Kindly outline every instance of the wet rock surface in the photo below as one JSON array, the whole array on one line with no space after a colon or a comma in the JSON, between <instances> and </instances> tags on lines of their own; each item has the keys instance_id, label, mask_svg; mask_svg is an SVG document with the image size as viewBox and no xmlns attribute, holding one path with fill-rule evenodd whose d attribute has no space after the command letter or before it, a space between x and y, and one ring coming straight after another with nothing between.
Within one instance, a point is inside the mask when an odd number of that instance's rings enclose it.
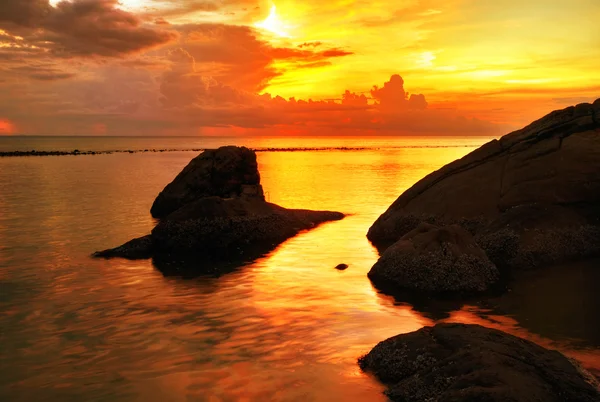
<instances>
[{"instance_id":1,"label":"wet rock surface","mask_svg":"<svg viewBox=\"0 0 600 402\"><path fill-rule=\"evenodd\" d=\"M459 160L453 162L430 174L403 193L369 229L368 238L382 251L423 222L439 225L459 224L476 236L494 263L505 268L530 268L600 255L600 99L592 104L582 104L553 112L522 129L490 142ZM502 248L495 244L494 235L504 242Z\"/></svg>"},{"instance_id":2,"label":"wet rock surface","mask_svg":"<svg viewBox=\"0 0 600 402\"><path fill-rule=\"evenodd\" d=\"M407 234L386 250L378 261L367 274L374 283L384 283L400 289L430 293L477 292L485 291L499 279L499 273L496 267L488 258L485 253L475 242L472 236L460 226L456 225L440 227L422 222L418 227Z\"/></svg>"},{"instance_id":3,"label":"wet rock surface","mask_svg":"<svg viewBox=\"0 0 600 402\"><path fill-rule=\"evenodd\" d=\"M425 327L415 332L399 335L381 342L358 361L361 369L374 375L387 386L386 394L393 401L411 402L432 401L458 401L577 402L600 402L600 394L597 382L592 375L586 372L575 362L556 351L546 349L531 342L500 331L476 325L460 324L438 324L432 327Z\"/></svg>"},{"instance_id":4,"label":"wet rock surface","mask_svg":"<svg viewBox=\"0 0 600 402\"><path fill-rule=\"evenodd\" d=\"M255 153L245 147L224 147L207 151L192 160L174 180L159 195L152 206L152 215L161 219L150 235L135 239L116 248L95 253L94 257L138 259L152 258L168 271L175 271L184 261L187 271L191 266L199 273L217 273L219 267L231 262L239 263L256 258L273 249L282 242L304 230L310 229L324 222L343 219L344 215L340 212L287 209L265 201Z\"/></svg>"}]
</instances>

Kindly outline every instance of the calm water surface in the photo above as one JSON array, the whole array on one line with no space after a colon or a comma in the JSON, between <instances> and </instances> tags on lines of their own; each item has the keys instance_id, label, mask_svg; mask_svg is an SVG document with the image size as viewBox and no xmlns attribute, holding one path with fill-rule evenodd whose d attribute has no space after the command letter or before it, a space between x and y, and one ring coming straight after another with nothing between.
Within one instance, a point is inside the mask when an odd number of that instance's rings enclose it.
<instances>
[{"instance_id":1,"label":"calm water surface","mask_svg":"<svg viewBox=\"0 0 600 402\"><path fill-rule=\"evenodd\" d=\"M448 139L434 141L449 148L395 148L347 152L333 151L258 154L262 180L270 201L289 207L338 210L350 214L346 219L324 225L289 240L268 255L220 278L183 279L165 276L148 261L90 260L89 253L116 245L150 231L154 223L148 211L156 194L196 155L189 152L0 159L0 401L343 401L384 400L381 384L359 371L355 360L384 338L442 320L477 323L502 329L580 358L588 369L600 370L600 329L597 320L599 270L591 264L574 265L571 269L550 269L547 275L526 277L505 296L476 303L410 305L376 292L365 275L379 256L364 236L369 226L401 192L428 173L472 150L463 145L480 145L484 139ZM350 264L346 272L333 269L339 263Z\"/></svg>"},{"instance_id":2,"label":"calm water surface","mask_svg":"<svg viewBox=\"0 0 600 402\"><path fill-rule=\"evenodd\" d=\"M335 148L348 147L361 148L365 147L390 149L424 147L469 147L475 145L480 145L490 139L489 137L389 137L312 137L308 138L296 137L140 137L111 137L69 136L58 137L30 136L0 136L0 152L17 151L75 151L114 151L158 149L184 150L214 148L225 145L247 146L255 149L276 148Z\"/></svg>"}]
</instances>

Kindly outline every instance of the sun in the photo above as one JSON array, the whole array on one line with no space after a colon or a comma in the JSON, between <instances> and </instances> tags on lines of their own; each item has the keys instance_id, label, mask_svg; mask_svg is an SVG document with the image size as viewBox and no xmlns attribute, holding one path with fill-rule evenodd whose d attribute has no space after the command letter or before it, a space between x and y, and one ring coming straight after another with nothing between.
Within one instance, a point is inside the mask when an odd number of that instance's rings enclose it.
<instances>
[{"instance_id":1,"label":"sun","mask_svg":"<svg viewBox=\"0 0 600 402\"><path fill-rule=\"evenodd\" d=\"M277 15L276 10L276 6L273 4L270 10L269 16L264 20L258 23L254 24L255 27L260 28L275 34L281 37L291 37L286 31L286 25L281 21Z\"/></svg>"}]
</instances>

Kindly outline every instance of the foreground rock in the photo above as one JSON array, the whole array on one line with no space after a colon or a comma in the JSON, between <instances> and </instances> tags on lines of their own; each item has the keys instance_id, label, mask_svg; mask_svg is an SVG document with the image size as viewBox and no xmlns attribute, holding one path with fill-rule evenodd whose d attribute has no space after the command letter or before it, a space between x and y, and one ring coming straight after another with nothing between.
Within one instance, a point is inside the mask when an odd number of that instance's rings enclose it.
<instances>
[{"instance_id":1,"label":"foreground rock","mask_svg":"<svg viewBox=\"0 0 600 402\"><path fill-rule=\"evenodd\" d=\"M482 327L478 325L452 324L438 324L433 327L426 327L412 333L395 336L380 343L370 352L359 360L360 368L371 373L388 386L386 393L391 400L406 402L439 401L499 401L532 402L536 401L553 402L600 402L600 393L593 377L559 352L546 349L533 343L497 330Z\"/></svg>"},{"instance_id":2,"label":"foreground rock","mask_svg":"<svg viewBox=\"0 0 600 402\"><path fill-rule=\"evenodd\" d=\"M486 290L499 279L499 274L497 269L467 231L457 225L453 225L441 228L422 222L417 228L405 235L397 242L388 248L368 273L369 278L375 283L384 283L400 289L432 293L449 292L480 292Z\"/></svg>"},{"instance_id":3,"label":"foreground rock","mask_svg":"<svg viewBox=\"0 0 600 402\"><path fill-rule=\"evenodd\" d=\"M490 142L475 151L427 176L401 195L373 225L368 232L368 237L381 251L412 230L421 222L442 225L457 223L472 233L494 263L502 268L525 268L600 255L600 99L592 104L582 104L552 113L522 129Z\"/></svg>"},{"instance_id":4,"label":"foreground rock","mask_svg":"<svg viewBox=\"0 0 600 402\"><path fill-rule=\"evenodd\" d=\"M160 260L162 266L170 266L169 261L198 261L193 265L199 273L214 272L218 262L246 261L257 257L273 249L280 243L304 230L310 229L323 222L342 219L344 215L338 212L287 209L265 201L259 175L255 152L243 147L224 147L216 150L210 150L193 159L187 167L159 194L152 207L152 215L161 219L150 235L136 239L116 248L95 253L95 257L110 258L119 257L131 259L152 258Z\"/></svg>"}]
</instances>

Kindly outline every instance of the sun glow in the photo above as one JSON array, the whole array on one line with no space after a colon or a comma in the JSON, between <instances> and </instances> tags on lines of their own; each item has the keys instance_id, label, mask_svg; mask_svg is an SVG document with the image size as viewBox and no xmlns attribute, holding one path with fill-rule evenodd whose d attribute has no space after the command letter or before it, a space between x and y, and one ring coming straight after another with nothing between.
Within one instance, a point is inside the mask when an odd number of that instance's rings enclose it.
<instances>
[{"instance_id":1,"label":"sun glow","mask_svg":"<svg viewBox=\"0 0 600 402\"><path fill-rule=\"evenodd\" d=\"M269 16L264 20L260 22L255 24L255 27L260 28L275 34L281 37L291 37L286 31L286 25L281 21L277 15L276 10L276 6L272 5Z\"/></svg>"},{"instance_id":2,"label":"sun glow","mask_svg":"<svg viewBox=\"0 0 600 402\"><path fill-rule=\"evenodd\" d=\"M6 119L0 118L0 135L11 135L15 133L16 132L16 128L15 126L10 120Z\"/></svg>"}]
</instances>

